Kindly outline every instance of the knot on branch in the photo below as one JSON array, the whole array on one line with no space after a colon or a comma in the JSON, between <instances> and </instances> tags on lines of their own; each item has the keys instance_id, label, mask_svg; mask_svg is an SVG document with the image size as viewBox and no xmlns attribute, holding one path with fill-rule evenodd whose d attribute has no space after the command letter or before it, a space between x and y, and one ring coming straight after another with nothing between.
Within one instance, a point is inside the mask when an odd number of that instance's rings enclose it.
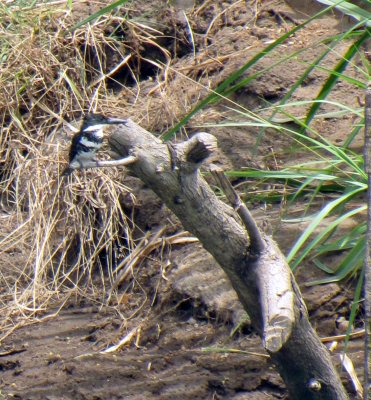
<instances>
[{"instance_id":1,"label":"knot on branch","mask_svg":"<svg viewBox=\"0 0 371 400\"><path fill-rule=\"evenodd\" d=\"M200 164L210 156L217 148L217 141L216 137L208 133L204 132L200 132L195 134L192 138L178 146L183 150L185 160L190 163Z\"/></svg>"}]
</instances>

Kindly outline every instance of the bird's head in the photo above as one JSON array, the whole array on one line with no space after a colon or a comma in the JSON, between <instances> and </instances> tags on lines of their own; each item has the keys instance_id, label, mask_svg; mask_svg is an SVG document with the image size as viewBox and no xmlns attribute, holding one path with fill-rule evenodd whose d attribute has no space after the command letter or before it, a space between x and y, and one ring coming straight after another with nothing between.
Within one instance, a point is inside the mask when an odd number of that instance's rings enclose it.
<instances>
[{"instance_id":1,"label":"bird's head","mask_svg":"<svg viewBox=\"0 0 371 400\"><path fill-rule=\"evenodd\" d=\"M104 115L89 113L84 116L83 123L81 129L82 132L93 132L102 131L104 127L108 125L121 124L125 124L127 120L117 118L102 116Z\"/></svg>"}]
</instances>

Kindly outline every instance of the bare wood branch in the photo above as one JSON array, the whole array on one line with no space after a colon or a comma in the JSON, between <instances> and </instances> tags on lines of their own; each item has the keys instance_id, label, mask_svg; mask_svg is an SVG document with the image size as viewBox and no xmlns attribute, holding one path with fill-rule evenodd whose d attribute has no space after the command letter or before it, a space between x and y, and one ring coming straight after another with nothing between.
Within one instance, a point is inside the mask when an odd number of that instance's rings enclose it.
<instances>
[{"instance_id":1,"label":"bare wood branch","mask_svg":"<svg viewBox=\"0 0 371 400\"><path fill-rule=\"evenodd\" d=\"M214 165L210 167L210 171L213 176L217 181L220 186L234 209L238 213L248 232L251 244L250 245L250 253L258 255L262 253L265 247L262 235L257 225L250 212L244 203L243 203L220 167Z\"/></svg>"},{"instance_id":2,"label":"bare wood branch","mask_svg":"<svg viewBox=\"0 0 371 400\"><path fill-rule=\"evenodd\" d=\"M128 166L131 173L139 178L157 193L157 194L178 217L186 230L195 235L225 271L241 302L251 319L253 326L265 341L265 345L287 386L291 399L340 400L349 399L333 366L327 349L323 346L309 322L306 308L296 283L282 254L273 240L267 236L263 237L265 247L259 256L249 254L249 238L239 216L235 210L217 198L199 172L197 167L204 156L187 158L186 154L201 154L198 152L192 153L193 145L188 141L180 145L168 146L130 120L126 124L119 127L111 134L110 141L111 148L122 158L134 153L138 161ZM275 299L274 311L269 310L270 304L264 304L272 295ZM208 142L210 138L200 135L195 142ZM280 281L272 286L273 281Z\"/></svg>"},{"instance_id":3,"label":"bare wood branch","mask_svg":"<svg viewBox=\"0 0 371 400\"><path fill-rule=\"evenodd\" d=\"M127 157L115 160L99 160L89 162L85 161L83 166L77 168L69 167L74 170L79 169L100 168L105 167L113 167L122 166L126 167L136 162L137 158L134 156L129 156Z\"/></svg>"},{"instance_id":4,"label":"bare wood branch","mask_svg":"<svg viewBox=\"0 0 371 400\"><path fill-rule=\"evenodd\" d=\"M263 342L266 349L272 352L279 351L291 335L291 330L295 320L294 311L294 295L291 283L291 274L285 264L280 268L274 270L259 274L257 282L259 291L262 310L263 322ZM250 240L249 257L262 257L266 248L265 240L250 212L246 206L241 200L222 170L222 169L216 166L211 166L211 173L220 185L234 209L238 214L247 230Z\"/></svg>"}]
</instances>

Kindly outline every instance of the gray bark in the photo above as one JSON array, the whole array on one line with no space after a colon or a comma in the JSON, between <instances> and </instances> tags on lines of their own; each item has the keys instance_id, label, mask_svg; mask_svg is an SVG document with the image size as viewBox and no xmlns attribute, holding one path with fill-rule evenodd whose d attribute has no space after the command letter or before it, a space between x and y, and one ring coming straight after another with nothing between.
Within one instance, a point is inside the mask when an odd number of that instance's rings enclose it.
<instances>
[{"instance_id":1,"label":"gray bark","mask_svg":"<svg viewBox=\"0 0 371 400\"><path fill-rule=\"evenodd\" d=\"M202 161L212 152L216 145L216 139L211 135L203 133L197 135L188 141L177 145L167 145L128 119L126 125L119 126L110 136L110 146L118 158L133 157L137 160L128 166L129 171L148 185L178 217L186 229L198 238L205 248L215 259L227 274L243 306L251 318L253 326L262 338L264 345L286 384L291 399L310 400L344 400L348 397L332 364L328 351L322 344L309 322L306 308L298 288L284 257L275 243L271 238L258 232L253 233L255 226L245 227L233 203L234 209L217 198L199 172ZM249 233L256 236L249 239Z\"/></svg>"},{"instance_id":2,"label":"gray bark","mask_svg":"<svg viewBox=\"0 0 371 400\"><path fill-rule=\"evenodd\" d=\"M368 188L367 195L368 213L367 222L366 245L365 265L364 286L365 308L365 352L364 375L364 400L370 399L371 395L369 385L370 385L369 380L371 375L370 371L371 367L369 357L370 353L371 335L371 190L370 192L371 184L371 83L370 83L366 92L365 111L365 133L364 156L365 170L368 176Z\"/></svg>"}]
</instances>

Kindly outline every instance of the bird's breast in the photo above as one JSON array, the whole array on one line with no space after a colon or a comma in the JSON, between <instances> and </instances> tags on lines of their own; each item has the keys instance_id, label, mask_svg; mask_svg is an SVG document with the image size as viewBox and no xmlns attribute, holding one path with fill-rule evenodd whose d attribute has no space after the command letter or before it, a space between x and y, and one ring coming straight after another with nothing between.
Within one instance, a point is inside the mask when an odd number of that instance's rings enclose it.
<instances>
[{"instance_id":1,"label":"bird's breast","mask_svg":"<svg viewBox=\"0 0 371 400\"><path fill-rule=\"evenodd\" d=\"M91 138L86 137L82 137L79 144L89 149L99 149L102 145L102 141L100 140L94 140Z\"/></svg>"}]
</instances>

